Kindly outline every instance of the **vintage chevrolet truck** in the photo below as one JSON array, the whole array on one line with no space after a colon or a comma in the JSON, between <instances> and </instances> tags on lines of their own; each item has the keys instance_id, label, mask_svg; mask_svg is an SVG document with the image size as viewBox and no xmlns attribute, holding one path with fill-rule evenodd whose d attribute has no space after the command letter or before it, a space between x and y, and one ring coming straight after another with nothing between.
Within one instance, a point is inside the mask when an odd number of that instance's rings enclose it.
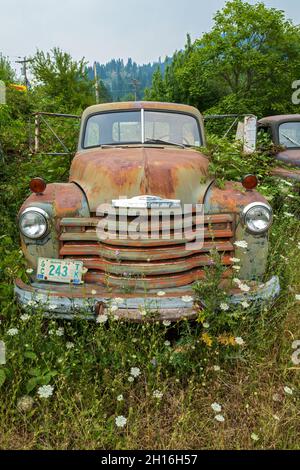
<instances>
[{"instance_id":1,"label":"vintage chevrolet truck","mask_svg":"<svg viewBox=\"0 0 300 470\"><path fill-rule=\"evenodd\" d=\"M200 307L194 303L193 283L205 279L205 268L213 263L212 250L218 251L222 263L226 266L224 284L233 265L239 258L238 282L230 285L230 301L236 304L244 300L259 302L274 298L280 290L278 278L265 279L268 250L268 235L272 222L272 209L263 196L256 191L257 179L252 175L241 175L241 183L229 182L221 190L208 172L209 158L198 150L206 144L202 115L194 107L171 103L147 102L126 102L95 105L85 110L82 116L78 150L72 162L68 183L46 184L42 178L34 178L30 184L31 194L21 207L18 216L22 249L32 271L28 284L17 278L15 285L16 298L22 305L43 306L45 314L70 319L78 312L85 312L87 318L94 319L114 303L114 316L134 321L144 321L145 309L155 312L158 319L176 321L182 318L195 318ZM195 224L194 206L203 208L202 226L203 242L198 249L187 249L185 234L174 236L183 216L172 216L169 237L165 236L164 217L158 217L156 237L125 237L121 210L143 208L144 223L152 209L175 208L180 209L185 205L193 206L189 217L193 228ZM116 211L115 233L103 238L99 237L98 226L106 217L103 205ZM150 230L146 227L144 235Z\"/></svg>"},{"instance_id":2,"label":"vintage chevrolet truck","mask_svg":"<svg viewBox=\"0 0 300 470\"><path fill-rule=\"evenodd\" d=\"M276 115L263 118L258 121L258 132L266 133L271 139L275 146L282 147L282 149L275 156L276 160L278 160L278 167L272 169L271 174L284 179L290 179L300 183L300 114L292 114L290 115Z\"/></svg>"}]
</instances>

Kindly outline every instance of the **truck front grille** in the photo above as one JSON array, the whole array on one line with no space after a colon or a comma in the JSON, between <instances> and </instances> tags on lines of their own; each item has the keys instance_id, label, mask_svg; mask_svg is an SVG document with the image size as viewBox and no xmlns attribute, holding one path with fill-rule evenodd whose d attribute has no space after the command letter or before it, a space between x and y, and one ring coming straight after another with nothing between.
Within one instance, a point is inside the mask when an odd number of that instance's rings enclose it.
<instances>
[{"instance_id":1,"label":"truck front grille","mask_svg":"<svg viewBox=\"0 0 300 470\"><path fill-rule=\"evenodd\" d=\"M101 219L97 217L85 218L63 218L60 222L61 231L60 236L60 257L65 258L82 260L87 271L84 277L84 281L89 284L98 284L121 288L129 287L138 290L150 290L179 287L188 285L205 276L204 267L213 264L211 251L216 250L220 253L222 262L226 266L230 267L232 263L230 259L234 256L234 217L230 214L205 215L204 222L204 243L201 249L197 251L187 251L185 246L187 239L174 238L174 230L176 230L176 218L171 222L171 239L163 239L164 228L160 221L158 227L158 239L109 239L100 242L96 230L97 225ZM121 222L118 226L118 233L122 233L123 228Z\"/></svg>"}]
</instances>

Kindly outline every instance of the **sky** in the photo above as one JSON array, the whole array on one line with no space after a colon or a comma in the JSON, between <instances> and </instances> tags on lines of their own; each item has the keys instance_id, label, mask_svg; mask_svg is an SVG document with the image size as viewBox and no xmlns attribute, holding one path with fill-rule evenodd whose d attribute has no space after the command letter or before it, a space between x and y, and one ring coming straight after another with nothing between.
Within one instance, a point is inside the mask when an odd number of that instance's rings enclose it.
<instances>
[{"instance_id":1,"label":"sky","mask_svg":"<svg viewBox=\"0 0 300 470\"><path fill-rule=\"evenodd\" d=\"M187 32L191 34L193 40L212 27L214 13L225 5L225 0L35 0L0 0L0 52L14 61L20 56L29 56L34 54L37 48L46 51L57 45L77 59L84 57L91 63L95 60L104 63L113 58L131 58L139 63L148 63L172 54L184 46ZM285 11L288 18L292 19L296 24L300 24L300 0L264 0L265 4ZM252 4L256 0L247 0Z\"/></svg>"}]
</instances>

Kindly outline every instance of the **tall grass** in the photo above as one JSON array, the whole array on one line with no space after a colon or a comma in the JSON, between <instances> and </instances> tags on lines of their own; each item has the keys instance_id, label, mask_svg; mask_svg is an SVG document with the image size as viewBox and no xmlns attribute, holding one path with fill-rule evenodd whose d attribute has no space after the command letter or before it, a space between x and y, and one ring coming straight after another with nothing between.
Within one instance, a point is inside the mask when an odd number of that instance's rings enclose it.
<instances>
[{"instance_id":1,"label":"tall grass","mask_svg":"<svg viewBox=\"0 0 300 470\"><path fill-rule=\"evenodd\" d=\"M0 367L1 398L0 403L0 448L13 449L150 449L239 449L243 448L294 449L299 448L300 419L299 366L292 362L293 341L300 338L300 303L295 299L300 292L300 275L299 270L300 248L299 220L289 212L294 210L293 191L283 183L284 196L279 196L270 183L261 189L273 200L276 211L271 237L271 247L267 277L276 274L280 276L282 288L280 296L275 302L260 309L250 307L227 313L233 318L226 331L231 338L241 337L245 344L236 344L233 340L226 345L219 341L207 342L202 332L210 333L210 327L203 329L202 322L181 322L172 326L157 323L131 324L111 319L104 323L94 324L78 318L72 322L43 319L42 309L34 316L30 307L22 313L13 298L12 287L15 276L27 277L24 259L19 250L15 221L16 209L25 196L28 178L39 173L54 181L65 171L63 165L56 166L43 158L30 161L12 162L6 175L2 209L3 219L1 242L1 312L0 339L6 343L6 364ZM224 423L215 419L216 413L211 406L214 402L220 404ZM48 399L41 397L41 386L50 386ZM126 425L117 427L116 417L126 417Z\"/></svg>"}]
</instances>

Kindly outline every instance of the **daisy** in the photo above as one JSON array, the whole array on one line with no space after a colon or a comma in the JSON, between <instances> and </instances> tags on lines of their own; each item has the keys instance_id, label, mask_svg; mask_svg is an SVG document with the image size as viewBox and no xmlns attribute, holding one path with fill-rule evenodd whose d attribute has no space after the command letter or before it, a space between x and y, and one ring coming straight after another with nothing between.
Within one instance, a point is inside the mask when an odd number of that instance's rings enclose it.
<instances>
[{"instance_id":1,"label":"daisy","mask_svg":"<svg viewBox=\"0 0 300 470\"><path fill-rule=\"evenodd\" d=\"M284 392L288 395L292 395L293 393L293 391L290 387L286 386L284 388Z\"/></svg>"},{"instance_id":2,"label":"daisy","mask_svg":"<svg viewBox=\"0 0 300 470\"><path fill-rule=\"evenodd\" d=\"M63 327L59 327L56 331L55 334L60 337L64 335L64 329Z\"/></svg>"},{"instance_id":3,"label":"daisy","mask_svg":"<svg viewBox=\"0 0 300 470\"><path fill-rule=\"evenodd\" d=\"M250 304L246 301L242 301L244 302L241 302L242 307L245 308L245 309L250 307Z\"/></svg>"},{"instance_id":4,"label":"daisy","mask_svg":"<svg viewBox=\"0 0 300 470\"><path fill-rule=\"evenodd\" d=\"M259 436L257 434L253 433L252 433L250 437L251 437L252 440L256 442L257 441L259 440Z\"/></svg>"},{"instance_id":5,"label":"daisy","mask_svg":"<svg viewBox=\"0 0 300 470\"><path fill-rule=\"evenodd\" d=\"M239 289L244 292L248 292L250 291L250 287L247 285L242 283L240 284L239 285Z\"/></svg>"},{"instance_id":6,"label":"daisy","mask_svg":"<svg viewBox=\"0 0 300 470\"><path fill-rule=\"evenodd\" d=\"M124 398L122 394L121 394L117 396L117 401L119 401L120 402L124 400Z\"/></svg>"},{"instance_id":7,"label":"daisy","mask_svg":"<svg viewBox=\"0 0 300 470\"><path fill-rule=\"evenodd\" d=\"M214 371L218 372L219 371L221 370L220 366L216 365L213 366Z\"/></svg>"},{"instance_id":8,"label":"daisy","mask_svg":"<svg viewBox=\"0 0 300 470\"><path fill-rule=\"evenodd\" d=\"M70 350L70 349L74 348L74 343L72 342L67 342L66 344L66 348Z\"/></svg>"},{"instance_id":9,"label":"daisy","mask_svg":"<svg viewBox=\"0 0 300 470\"><path fill-rule=\"evenodd\" d=\"M163 324L165 327L169 327L171 324L171 322L167 320L165 320L164 319Z\"/></svg>"}]
</instances>

